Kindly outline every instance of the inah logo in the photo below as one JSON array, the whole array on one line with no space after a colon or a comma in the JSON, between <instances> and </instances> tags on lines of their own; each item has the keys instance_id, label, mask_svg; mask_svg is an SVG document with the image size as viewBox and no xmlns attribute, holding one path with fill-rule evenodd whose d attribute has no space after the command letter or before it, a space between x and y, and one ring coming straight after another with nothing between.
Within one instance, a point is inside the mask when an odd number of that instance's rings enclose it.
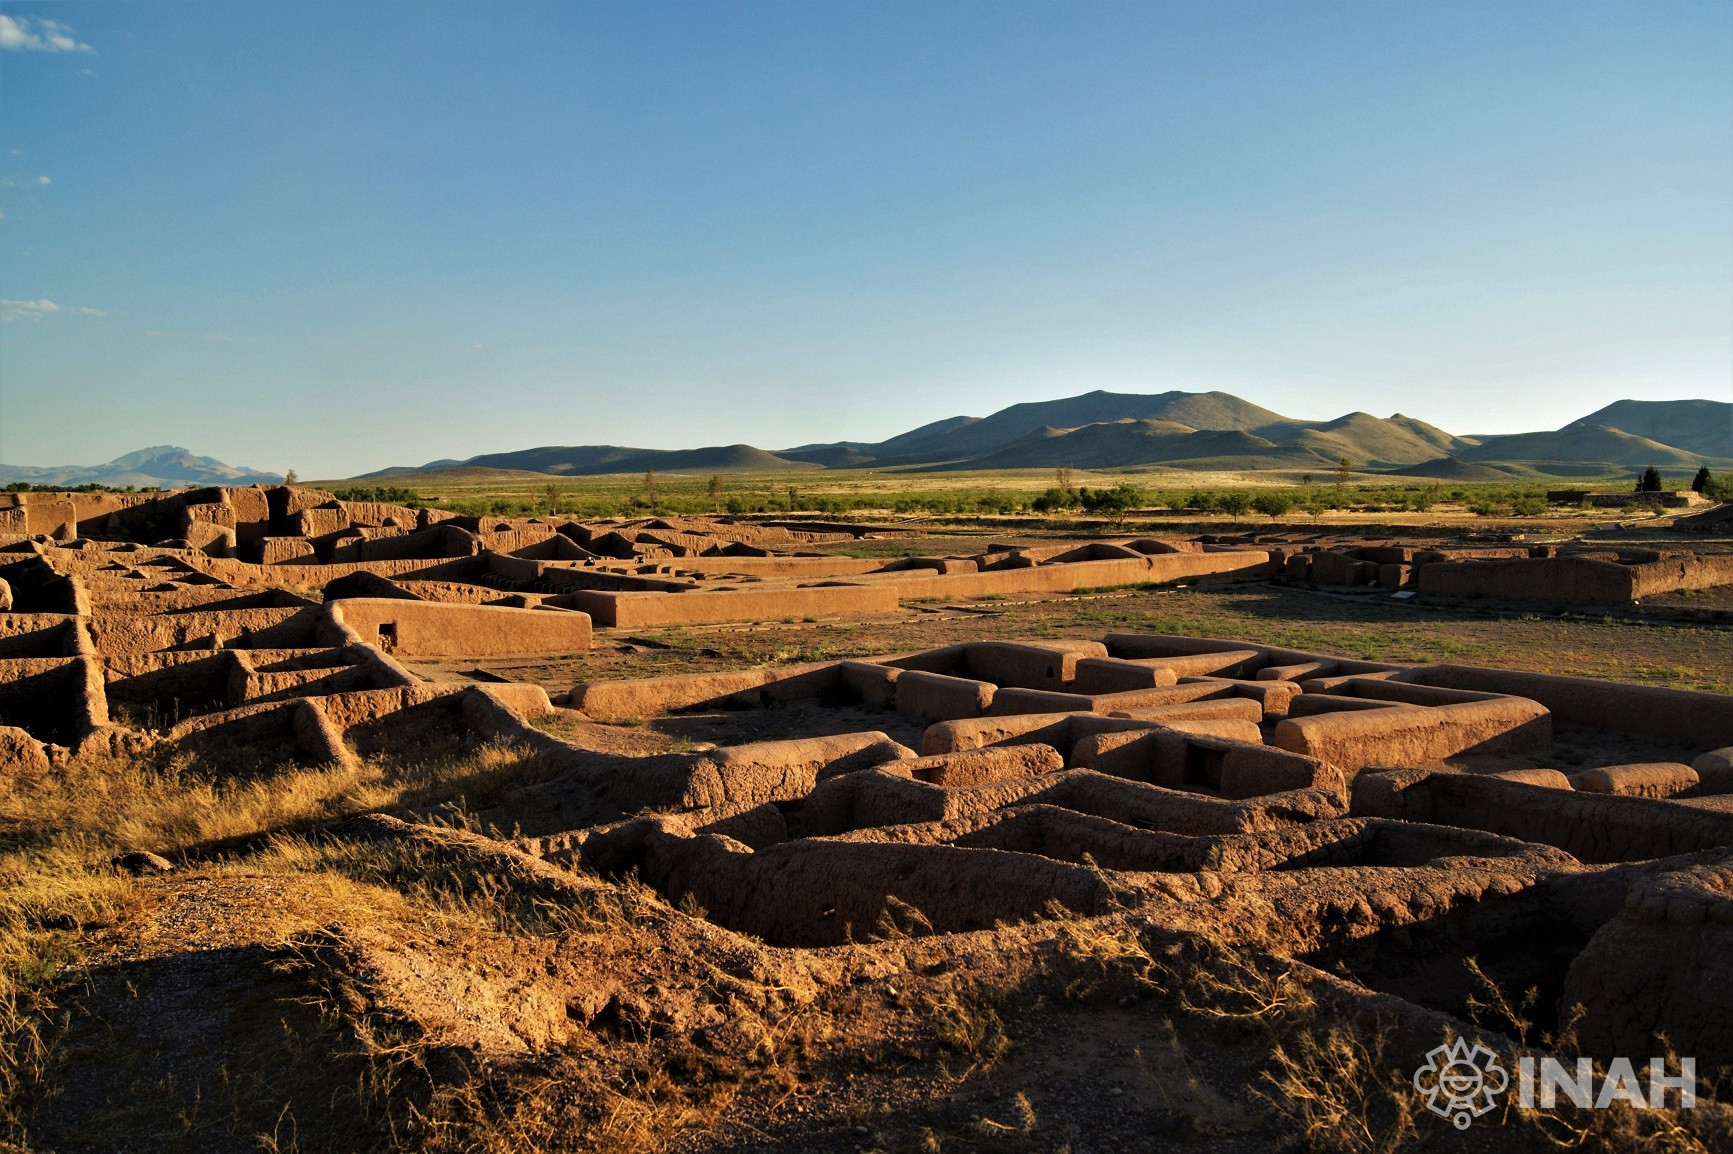
<instances>
[{"instance_id":1,"label":"inah logo","mask_svg":"<svg viewBox=\"0 0 1733 1154\"><path fill-rule=\"evenodd\" d=\"M1464 1038L1457 1039L1428 1051L1426 1064L1415 1071L1412 1081L1415 1088L1424 1098L1428 1110L1450 1120L1458 1130L1466 1130L1474 1119L1492 1110L1497 1096L1508 1088L1509 1076L1494 1052L1478 1042L1471 1047Z\"/></svg>"}]
</instances>

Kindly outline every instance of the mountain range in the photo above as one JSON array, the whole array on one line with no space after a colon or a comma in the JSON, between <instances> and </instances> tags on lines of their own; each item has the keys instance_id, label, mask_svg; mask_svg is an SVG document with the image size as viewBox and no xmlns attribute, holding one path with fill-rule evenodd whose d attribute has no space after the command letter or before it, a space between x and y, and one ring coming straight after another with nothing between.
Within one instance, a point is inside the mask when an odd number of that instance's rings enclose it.
<instances>
[{"instance_id":1,"label":"mountain range","mask_svg":"<svg viewBox=\"0 0 1733 1154\"><path fill-rule=\"evenodd\" d=\"M201 486L216 485L240 486L282 483L284 476L231 466L213 458L194 455L185 448L165 445L145 448L124 455L104 464L92 466L51 466L41 467L0 465L0 485L25 482L37 487L73 486L95 484L119 488L130 485L139 488L178 488L189 484Z\"/></svg>"},{"instance_id":2,"label":"mountain range","mask_svg":"<svg viewBox=\"0 0 1733 1154\"><path fill-rule=\"evenodd\" d=\"M937 471L1031 468L1253 470L1332 471L1345 456L1355 471L1459 480L1507 480L1624 475L1651 465L1670 472L1733 468L1733 404L1709 400L1619 401L1553 431L1503 435L1456 435L1399 413L1384 419L1359 411L1328 421L1297 421L1224 392L1125 394L1097 391L1069 398L1013 405L985 417L962 416L939 420L879 442L837 441L770 451L743 444L680 450L654 450L609 445L535 448L381 470L356 479L383 480L451 470L496 470L569 476L643 472L763 472L814 468Z\"/></svg>"},{"instance_id":3,"label":"mountain range","mask_svg":"<svg viewBox=\"0 0 1733 1154\"><path fill-rule=\"evenodd\" d=\"M771 451L744 444L665 451L609 445L543 447L378 470L355 479L380 481L451 472L559 476L644 473L731 473L863 468L917 472L1070 467L1092 470L1176 469L1331 473L1345 456L1355 472L1462 481L1503 481L1627 476L1650 465L1670 473L1733 468L1733 404L1712 400L1619 401L1552 431L1499 435L1456 435L1401 413L1384 418L1357 411L1328 421L1303 421L1281 415L1224 392L1131 394L1097 391L1073 397L1013 405L984 417L960 416L937 421L878 442L838 441ZM96 466L29 467L0 465L0 484L26 482L39 487L87 484L172 488L188 485L281 483L282 476L231 466L176 446L153 446Z\"/></svg>"}]
</instances>

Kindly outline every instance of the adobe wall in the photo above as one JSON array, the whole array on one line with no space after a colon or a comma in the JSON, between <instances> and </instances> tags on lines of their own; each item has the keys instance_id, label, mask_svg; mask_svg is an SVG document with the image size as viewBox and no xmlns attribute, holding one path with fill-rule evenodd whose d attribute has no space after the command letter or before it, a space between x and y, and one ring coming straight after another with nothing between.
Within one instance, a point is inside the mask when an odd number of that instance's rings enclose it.
<instances>
[{"instance_id":1,"label":"adobe wall","mask_svg":"<svg viewBox=\"0 0 1733 1154\"><path fill-rule=\"evenodd\" d=\"M1733 696L1613 682L1596 679L1450 664L1416 666L1400 675L1401 680L1453 688L1514 695L1541 703L1560 721L1595 729L1648 735L1706 750L1733 745Z\"/></svg>"},{"instance_id":2,"label":"adobe wall","mask_svg":"<svg viewBox=\"0 0 1733 1154\"><path fill-rule=\"evenodd\" d=\"M1355 816L1383 817L1477 829L1563 849L1587 864L1645 860L1733 845L1733 813L1698 808L1672 801L1562 790L1479 775L1420 769L1405 769L1362 774L1353 782L1351 810Z\"/></svg>"},{"instance_id":3,"label":"adobe wall","mask_svg":"<svg viewBox=\"0 0 1733 1154\"><path fill-rule=\"evenodd\" d=\"M1340 790L1344 781L1339 771L1320 760L1265 746L1255 722L1235 720L1197 723L1185 732L1165 728L1145 733L1133 731L1094 734L1078 742L1072 756L1075 766L1142 781L1169 789L1214 792L1232 800L1302 789L1322 788Z\"/></svg>"},{"instance_id":4,"label":"adobe wall","mask_svg":"<svg viewBox=\"0 0 1733 1154\"><path fill-rule=\"evenodd\" d=\"M780 577L798 578L832 576L852 576L877 570L883 567L881 559L823 556L812 557L792 556L758 557L727 556L701 557L679 558L675 570L710 575L740 574L771 578Z\"/></svg>"},{"instance_id":5,"label":"adobe wall","mask_svg":"<svg viewBox=\"0 0 1733 1154\"><path fill-rule=\"evenodd\" d=\"M1518 751L1540 756L1550 753L1552 735L1551 716L1541 704L1518 697L1500 697L1489 700L1437 706L1394 704L1388 708L1334 712L1284 719L1277 724L1273 745L1328 762L1350 775L1366 767L1424 764L1467 752Z\"/></svg>"},{"instance_id":6,"label":"adobe wall","mask_svg":"<svg viewBox=\"0 0 1733 1154\"><path fill-rule=\"evenodd\" d=\"M736 842L708 836L682 838L659 832L649 838L641 873L672 902L691 896L717 924L761 938L772 945L818 947L868 939L888 929L884 921L899 909L912 909L925 928L905 927L899 932L965 932L1041 915L1054 901L1086 915L1105 911L1111 902L1106 885L1088 869L1028 855L940 846L802 840L751 852Z\"/></svg>"},{"instance_id":7,"label":"adobe wall","mask_svg":"<svg viewBox=\"0 0 1733 1154\"><path fill-rule=\"evenodd\" d=\"M1128 731L1148 732L1159 725L1181 726L1194 721L1227 720L1256 722L1260 712L1256 704L1238 697L1212 700L1182 702L1127 711L1107 716L1079 712L999 715L949 720L930 725L924 733L920 753L925 756L962 752L1000 745L1036 742L1052 746L1069 758L1079 740L1105 732Z\"/></svg>"},{"instance_id":8,"label":"adobe wall","mask_svg":"<svg viewBox=\"0 0 1733 1154\"><path fill-rule=\"evenodd\" d=\"M164 728L178 723L189 715L239 704L231 695L230 684L234 666L233 651L205 652L180 651L105 657L103 663L106 682L106 695L112 707L141 727Z\"/></svg>"},{"instance_id":9,"label":"adobe wall","mask_svg":"<svg viewBox=\"0 0 1733 1154\"><path fill-rule=\"evenodd\" d=\"M729 672L642 678L576 684L568 694L568 704L595 719L614 721L657 716L690 706L747 697L761 704L826 696L838 691L842 675L839 663L822 662L778 667L763 667Z\"/></svg>"},{"instance_id":10,"label":"adobe wall","mask_svg":"<svg viewBox=\"0 0 1733 1154\"><path fill-rule=\"evenodd\" d=\"M6 580L12 596L12 613L39 613L75 614L87 611L88 606L80 604L82 598L77 583L57 571L39 555L25 555L18 560L0 564L0 576Z\"/></svg>"},{"instance_id":11,"label":"adobe wall","mask_svg":"<svg viewBox=\"0 0 1733 1154\"><path fill-rule=\"evenodd\" d=\"M621 761L604 796L625 815L648 810L704 810L711 817L740 813L768 802L799 800L811 793L820 780L907 758L913 753L877 730L821 737L758 742L691 753L679 753Z\"/></svg>"},{"instance_id":12,"label":"adobe wall","mask_svg":"<svg viewBox=\"0 0 1733 1154\"><path fill-rule=\"evenodd\" d=\"M354 598L331 603L323 609L333 623L351 627L363 641L405 656L481 656L577 652L590 648L591 624L588 615L568 610L535 610L394 599Z\"/></svg>"},{"instance_id":13,"label":"adobe wall","mask_svg":"<svg viewBox=\"0 0 1733 1154\"><path fill-rule=\"evenodd\" d=\"M1685 588L1700 589L1733 583L1733 554L1707 554L1691 556L1671 557L1631 566L1634 571L1634 598L1639 599Z\"/></svg>"},{"instance_id":14,"label":"adobe wall","mask_svg":"<svg viewBox=\"0 0 1733 1154\"><path fill-rule=\"evenodd\" d=\"M89 633L98 651L106 655L134 654L166 649L235 647L252 648L312 648L318 645L315 633L319 611L316 606L184 612L147 617L108 609L89 616Z\"/></svg>"},{"instance_id":15,"label":"adobe wall","mask_svg":"<svg viewBox=\"0 0 1733 1154\"><path fill-rule=\"evenodd\" d=\"M0 534L45 535L56 540L67 540L77 536L77 510L74 501L65 493L0 493Z\"/></svg>"},{"instance_id":16,"label":"adobe wall","mask_svg":"<svg viewBox=\"0 0 1733 1154\"><path fill-rule=\"evenodd\" d=\"M1600 1056L1676 1053L1694 1056L1702 1066L1724 1069L1733 1063L1733 1021L1726 1012L1728 990L1733 987L1728 961L1733 958L1733 875L1724 856L1641 879L1632 886L1621 909L1599 929L1571 963L1564 982L1561 1003L1583 1007L1572 1025L1583 1051Z\"/></svg>"},{"instance_id":17,"label":"adobe wall","mask_svg":"<svg viewBox=\"0 0 1733 1154\"><path fill-rule=\"evenodd\" d=\"M1217 574L1259 575L1270 559L1266 552L1240 551L1216 553L1173 553L1112 560L1095 560L1037 565L1031 567L973 573L938 575L927 570L907 571L885 579L893 581L901 598L913 600L978 597L995 594L1065 592L1086 588L1172 582L1183 578Z\"/></svg>"},{"instance_id":18,"label":"adobe wall","mask_svg":"<svg viewBox=\"0 0 1733 1154\"><path fill-rule=\"evenodd\" d=\"M109 721L102 671L97 661L89 657L24 659L0 659L0 725L22 729L37 740L72 747L87 738L96 728L107 726Z\"/></svg>"},{"instance_id":19,"label":"adobe wall","mask_svg":"<svg viewBox=\"0 0 1733 1154\"><path fill-rule=\"evenodd\" d=\"M1001 642L972 642L963 646L964 664L970 676L1002 686L1035 689L1060 689L1075 680L1079 659L1106 656L1106 647L1097 641L1057 639L1036 643Z\"/></svg>"},{"instance_id":20,"label":"adobe wall","mask_svg":"<svg viewBox=\"0 0 1733 1154\"><path fill-rule=\"evenodd\" d=\"M574 591L564 595L573 606L591 615L598 625L624 628L713 623L790 617L889 614L900 608L895 586L833 585L791 589L710 591L704 590L675 594L657 593L614 593L598 591Z\"/></svg>"},{"instance_id":21,"label":"adobe wall","mask_svg":"<svg viewBox=\"0 0 1733 1154\"><path fill-rule=\"evenodd\" d=\"M325 564L309 563L282 567L275 571L267 566L229 559L202 559L196 564L199 570L232 585L247 587L288 583L307 588L321 587L335 579L356 572L368 572L391 578L462 581L481 576L487 564L480 556L463 556L454 558L406 559Z\"/></svg>"},{"instance_id":22,"label":"adobe wall","mask_svg":"<svg viewBox=\"0 0 1733 1154\"><path fill-rule=\"evenodd\" d=\"M1538 559L1484 560L1422 564L1415 572L1416 589L1423 595L1445 597L1477 597L1504 600L1543 600L1584 604L1623 605L1637 598L1637 572L1634 567L1609 561L1563 557Z\"/></svg>"},{"instance_id":23,"label":"adobe wall","mask_svg":"<svg viewBox=\"0 0 1733 1154\"><path fill-rule=\"evenodd\" d=\"M47 658L75 656L79 649L77 619L69 615L55 614L22 614L0 613L0 658Z\"/></svg>"},{"instance_id":24,"label":"adobe wall","mask_svg":"<svg viewBox=\"0 0 1733 1154\"><path fill-rule=\"evenodd\" d=\"M1385 673L1407 669L1406 665L1358 660L1242 641L1159 634L1135 634L1116 633L1107 635L1104 640L1112 657L1130 660L1185 658L1193 655L1231 653L1242 649L1262 653L1266 666L1255 670L1251 675L1262 680L1273 668L1283 676L1291 676L1302 670L1318 675L1317 671L1327 668L1331 673L1345 675ZM1243 676L1255 666L1248 661L1239 666Z\"/></svg>"},{"instance_id":25,"label":"adobe wall","mask_svg":"<svg viewBox=\"0 0 1733 1154\"><path fill-rule=\"evenodd\" d=\"M1179 682L1177 673L1160 662L1152 660L1132 660L1109 657L1083 658L1077 664L1071 691L1084 694L1107 693L1171 686Z\"/></svg>"}]
</instances>

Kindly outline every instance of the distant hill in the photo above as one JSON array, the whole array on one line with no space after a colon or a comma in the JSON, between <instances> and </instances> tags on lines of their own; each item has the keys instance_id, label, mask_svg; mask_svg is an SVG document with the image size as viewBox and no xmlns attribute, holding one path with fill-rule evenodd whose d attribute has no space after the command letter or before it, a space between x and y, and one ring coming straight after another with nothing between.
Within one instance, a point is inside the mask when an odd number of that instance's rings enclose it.
<instances>
[{"instance_id":1,"label":"distant hill","mask_svg":"<svg viewBox=\"0 0 1733 1154\"><path fill-rule=\"evenodd\" d=\"M1543 476L1534 470L1523 466L1466 463L1455 457L1448 456L1417 464L1379 471L1387 475L1467 482L1529 482Z\"/></svg>"},{"instance_id":2,"label":"distant hill","mask_svg":"<svg viewBox=\"0 0 1733 1154\"><path fill-rule=\"evenodd\" d=\"M1171 463L1193 459L1226 456L1260 458L1277 451L1275 443L1238 430L1199 430L1175 421L1129 419L1097 423L1074 429L1042 428L1000 449L967 462L967 468L997 469L1068 466L1097 469Z\"/></svg>"},{"instance_id":3,"label":"distant hill","mask_svg":"<svg viewBox=\"0 0 1733 1154\"><path fill-rule=\"evenodd\" d=\"M0 484L23 482L39 487L72 486L95 484L116 487L158 488L171 489L186 486L281 484L283 475L231 466L213 458L194 455L187 449L176 446L153 446L129 453L101 465L40 467L0 465Z\"/></svg>"},{"instance_id":4,"label":"distant hill","mask_svg":"<svg viewBox=\"0 0 1733 1154\"><path fill-rule=\"evenodd\" d=\"M1401 413L1384 418L1358 411L1327 421L1298 421L1221 391L1130 394L1096 391L1072 397L1013 405L988 415L945 418L878 442L851 440L810 444L770 452L746 444L685 450L650 450L607 445L538 448L368 474L367 479L412 476L428 470L462 467L509 469L561 476L641 472L768 472L805 469L944 470L1073 467L1089 469L1152 467L1241 471L1271 469L1324 472L1346 457L1354 470L1466 480L1610 476L1654 466L1675 474L1707 464L1716 469L1733 467L1733 404L1709 401L1621 401L1555 431L1484 437L1461 437Z\"/></svg>"},{"instance_id":5,"label":"distant hill","mask_svg":"<svg viewBox=\"0 0 1733 1154\"><path fill-rule=\"evenodd\" d=\"M1703 456L1608 426L1574 423L1556 431L1489 437L1455 455L1467 462L1524 464L1543 472L1558 473L1560 466L1596 463L1638 470L1650 465L1674 471L1695 470Z\"/></svg>"},{"instance_id":6,"label":"distant hill","mask_svg":"<svg viewBox=\"0 0 1733 1154\"><path fill-rule=\"evenodd\" d=\"M1001 452L1015 442L1040 434L1043 429L1069 430L1127 420L1155 420L1181 424L1195 430L1248 430L1289 421L1280 415L1223 392L1191 393L1176 391L1151 395L1109 393L1100 390L1071 398L1013 405L984 418L959 417L932 424L875 445L855 444L858 449L873 456L877 466L958 462L960 467L1003 467L973 464L971 459Z\"/></svg>"},{"instance_id":7,"label":"distant hill","mask_svg":"<svg viewBox=\"0 0 1733 1154\"><path fill-rule=\"evenodd\" d=\"M1561 432L1578 427L1605 426L1703 456L1724 458L1733 457L1733 403L1702 400L1646 401L1621 400L1567 425Z\"/></svg>"},{"instance_id":8,"label":"distant hill","mask_svg":"<svg viewBox=\"0 0 1733 1154\"><path fill-rule=\"evenodd\" d=\"M443 460L418 468L395 467L363 475L356 480L403 478L438 471L475 468L563 476L639 473L651 470L664 473L699 472L764 472L811 469L813 464L784 458L752 446L744 444L686 450L652 450L609 445L595 446L544 447L513 452L484 454L462 461Z\"/></svg>"}]
</instances>

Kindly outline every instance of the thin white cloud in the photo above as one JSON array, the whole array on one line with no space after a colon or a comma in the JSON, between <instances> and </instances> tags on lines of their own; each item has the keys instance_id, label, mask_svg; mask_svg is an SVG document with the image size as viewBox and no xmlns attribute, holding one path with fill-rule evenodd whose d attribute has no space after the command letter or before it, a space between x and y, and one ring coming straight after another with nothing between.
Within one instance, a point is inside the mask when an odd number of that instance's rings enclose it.
<instances>
[{"instance_id":1,"label":"thin white cloud","mask_svg":"<svg viewBox=\"0 0 1733 1154\"><path fill-rule=\"evenodd\" d=\"M0 299L0 323L24 319L38 321L46 317L58 315L97 317L104 317L108 315L105 311L81 306L62 306L46 298L35 300L14 300Z\"/></svg>"},{"instance_id":2,"label":"thin white cloud","mask_svg":"<svg viewBox=\"0 0 1733 1154\"><path fill-rule=\"evenodd\" d=\"M49 185L53 182L50 177L46 175L41 175L37 177L37 184L40 186L45 186Z\"/></svg>"},{"instance_id":3,"label":"thin white cloud","mask_svg":"<svg viewBox=\"0 0 1733 1154\"><path fill-rule=\"evenodd\" d=\"M51 20L26 17L11 17L0 13L0 50L15 51L62 52L93 53L94 49L89 45L78 41L67 26Z\"/></svg>"}]
</instances>

